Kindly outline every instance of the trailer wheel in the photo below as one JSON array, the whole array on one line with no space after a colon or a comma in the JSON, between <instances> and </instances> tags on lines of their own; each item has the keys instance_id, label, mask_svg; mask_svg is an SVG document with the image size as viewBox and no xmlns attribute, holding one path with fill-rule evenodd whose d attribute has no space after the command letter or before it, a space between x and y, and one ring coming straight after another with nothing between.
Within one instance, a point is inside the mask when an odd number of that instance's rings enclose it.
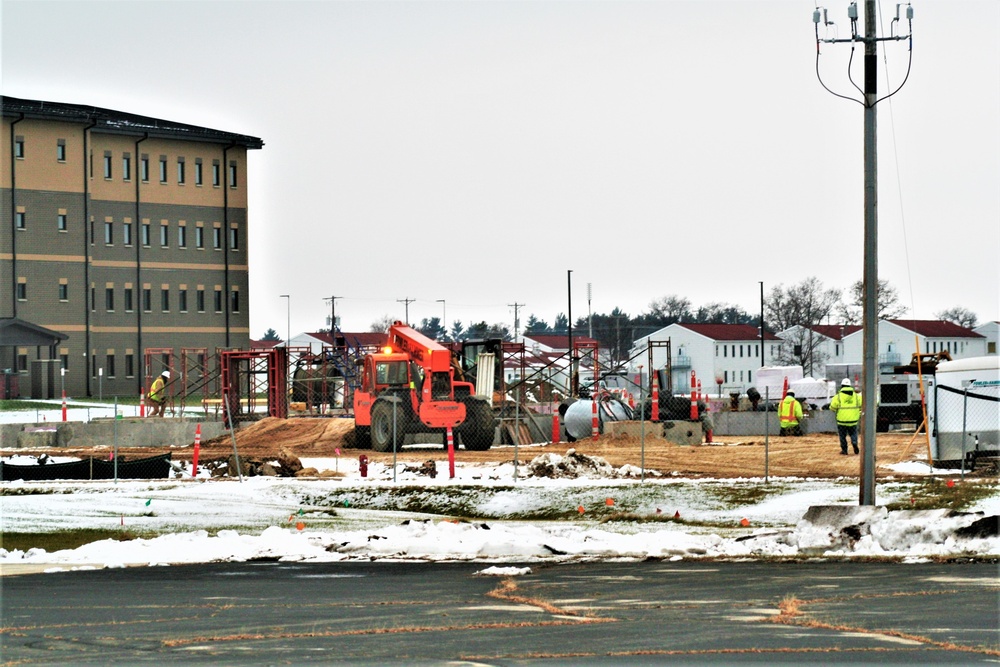
<instances>
[{"instance_id":1,"label":"trailer wheel","mask_svg":"<svg viewBox=\"0 0 1000 667\"><path fill-rule=\"evenodd\" d=\"M459 428L459 434L466 449L473 451L485 451L490 449L494 441L495 429L495 423L492 409L485 400L470 398L465 401L466 411L466 419Z\"/></svg>"},{"instance_id":2,"label":"trailer wheel","mask_svg":"<svg viewBox=\"0 0 1000 667\"><path fill-rule=\"evenodd\" d=\"M397 450L403 439L403 427L401 411L397 406L394 425L393 404L384 400L379 400L372 406L371 415L370 440L374 451L385 452ZM396 436L394 441L393 437L394 431Z\"/></svg>"}]
</instances>

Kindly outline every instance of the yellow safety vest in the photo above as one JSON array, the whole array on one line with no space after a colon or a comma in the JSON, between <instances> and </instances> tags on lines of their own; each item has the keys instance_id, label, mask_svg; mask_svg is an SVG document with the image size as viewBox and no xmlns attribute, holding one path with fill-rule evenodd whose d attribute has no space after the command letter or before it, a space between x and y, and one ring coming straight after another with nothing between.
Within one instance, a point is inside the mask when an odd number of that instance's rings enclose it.
<instances>
[{"instance_id":1,"label":"yellow safety vest","mask_svg":"<svg viewBox=\"0 0 1000 667\"><path fill-rule=\"evenodd\" d=\"M149 394L149 398L154 401L159 402L163 400L163 396L162 396L165 384L161 375L152 383Z\"/></svg>"},{"instance_id":2,"label":"yellow safety vest","mask_svg":"<svg viewBox=\"0 0 1000 667\"><path fill-rule=\"evenodd\" d=\"M860 419L862 403L862 395L853 391L846 391L846 387L838 392L831 402L830 409L836 413L836 420L839 425L852 426L857 424Z\"/></svg>"},{"instance_id":3,"label":"yellow safety vest","mask_svg":"<svg viewBox=\"0 0 1000 667\"><path fill-rule=\"evenodd\" d=\"M780 424L782 428L793 426L798 424L803 415L801 405L793 396L787 396L781 403L779 409L779 414Z\"/></svg>"}]
</instances>

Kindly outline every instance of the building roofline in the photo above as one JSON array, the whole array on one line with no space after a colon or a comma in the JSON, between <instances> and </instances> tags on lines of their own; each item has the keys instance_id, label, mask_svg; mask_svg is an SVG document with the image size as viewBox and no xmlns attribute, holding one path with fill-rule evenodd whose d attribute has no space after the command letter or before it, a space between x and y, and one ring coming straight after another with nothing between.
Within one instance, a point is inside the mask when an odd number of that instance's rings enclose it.
<instances>
[{"instance_id":1,"label":"building roofline","mask_svg":"<svg viewBox=\"0 0 1000 667\"><path fill-rule=\"evenodd\" d=\"M225 144L241 145L248 149L261 149L264 144L260 138L161 119L92 106L17 98L8 96L0 96L0 110L4 117L19 117L84 124L94 123L93 132L139 136L147 134L151 137Z\"/></svg>"}]
</instances>

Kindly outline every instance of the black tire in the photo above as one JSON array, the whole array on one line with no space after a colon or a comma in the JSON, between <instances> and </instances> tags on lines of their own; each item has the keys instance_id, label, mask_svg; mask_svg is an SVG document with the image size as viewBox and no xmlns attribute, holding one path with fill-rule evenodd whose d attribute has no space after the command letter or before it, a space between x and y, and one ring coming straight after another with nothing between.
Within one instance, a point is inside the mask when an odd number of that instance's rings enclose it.
<instances>
[{"instance_id":1,"label":"black tire","mask_svg":"<svg viewBox=\"0 0 1000 667\"><path fill-rule=\"evenodd\" d=\"M371 414L370 440L372 448L376 451L381 452L398 451L398 447L403 439L403 428L402 411L397 405L395 429L393 423L393 405L390 401L382 400L377 400L372 407ZM395 442L393 436L394 431L396 436Z\"/></svg>"},{"instance_id":2,"label":"black tire","mask_svg":"<svg viewBox=\"0 0 1000 667\"><path fill-rule=\"evenodd\" d=\"M492 409L484 399L471 397L465 401L466 411L466 419L459 428L459 432L462 442L467 450L474 451L485 451L490 449L494 441L495 429L495 422Z\"/></svg>"},{"instance_id":3,"label":"black tire","mask_svg":"<svg viewBox=\"0 0 1000 667\"><path fill-rule=\"evenodd\" d=\"M370 427L356 426L354 434L354 448L359 449L371 449L371 431Z\"/></svg>"}]
</instances>

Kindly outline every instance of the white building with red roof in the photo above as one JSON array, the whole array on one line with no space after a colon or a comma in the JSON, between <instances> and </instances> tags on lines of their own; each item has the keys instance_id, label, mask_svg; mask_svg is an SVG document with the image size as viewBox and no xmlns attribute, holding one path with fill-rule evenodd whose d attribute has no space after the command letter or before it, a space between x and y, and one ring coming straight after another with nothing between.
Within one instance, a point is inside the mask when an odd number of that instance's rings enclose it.
<instances>
[{"instance_id":1,"label":"white building with red roof","mask_svg":"<svg viewBox=\"0 0 1000 667\"><path fill-rule=\"evenodd\" d=\"M878 344L878 362L882 370L891 372L891 367L908 363L914 352L931 353L946 351L954 359L982 356L987 355L987 337L973 330L944 320L893 319L879 321L877 338ZM863 360L863 333L861 329L844 337L844 362L860 364Z\"/></svg>"},{"instance_id":2,"label":"white building with red roof","mask_svg":"<svg viewBox=\"0 0 1000 667\"><path fill-rule=\"evenodd\" d=\"M633 342L632 357L649 347L650 341L670 341L672 378L675 394L689 391L691 371L701 381L703 391L716 393L720 384L724 394L733 391L743 392L754 384L756 371L761 367L771 365L783 340L765 331L762 350L759 328L744 324L714 324L675 323ZM666 348L653 345L653 368L662 369L667 365ZM648 357L641 355L632 360L633 365L645 364Z\"/></svg>"}]
</instances>

